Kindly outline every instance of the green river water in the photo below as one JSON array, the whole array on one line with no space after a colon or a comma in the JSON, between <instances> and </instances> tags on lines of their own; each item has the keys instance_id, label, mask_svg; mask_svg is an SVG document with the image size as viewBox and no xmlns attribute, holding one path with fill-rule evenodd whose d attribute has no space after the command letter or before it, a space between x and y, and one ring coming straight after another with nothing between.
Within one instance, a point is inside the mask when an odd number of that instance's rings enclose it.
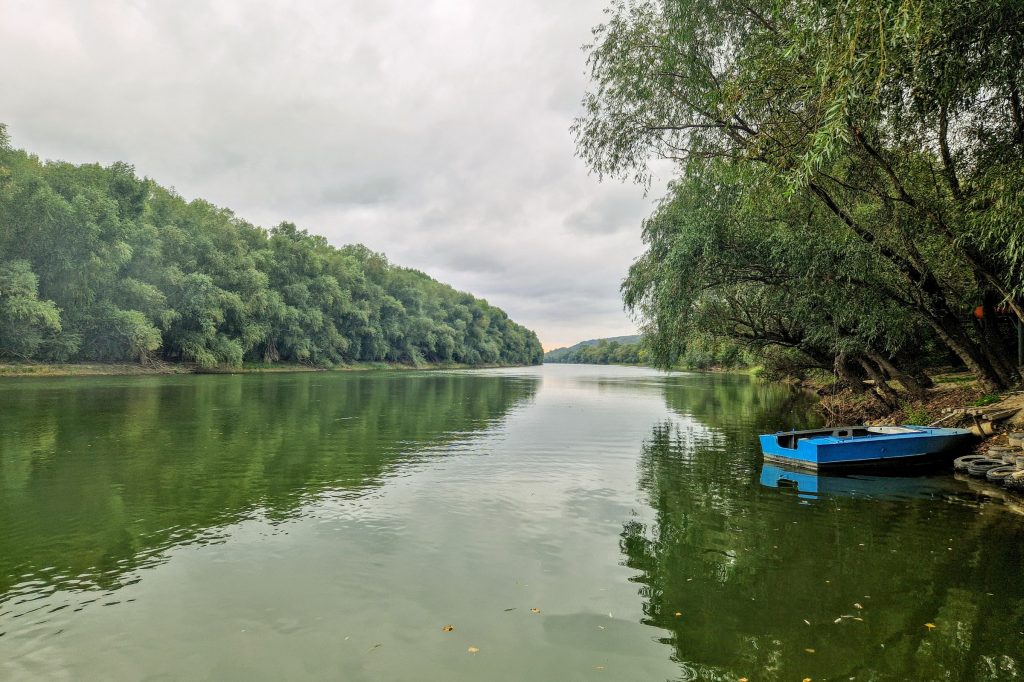
<instances>
[{"instance_id":1,"label":"green river water","mask_svg":"<svg viewBox=\"0 0 1024 682\"><path fill-rule=\"evenodd\" d=\"M1002 680L1024 675L1024 520L1013 503L945 474L909 479L833 478L817 482L820 493L775 486L763 475L757 433L815 424L807 395L739 376L670 374L635 368L556 365L539 368L446 372L337 373L2 380L0 393L0 680L740 680Z\"/></svg>"}]
</instances>

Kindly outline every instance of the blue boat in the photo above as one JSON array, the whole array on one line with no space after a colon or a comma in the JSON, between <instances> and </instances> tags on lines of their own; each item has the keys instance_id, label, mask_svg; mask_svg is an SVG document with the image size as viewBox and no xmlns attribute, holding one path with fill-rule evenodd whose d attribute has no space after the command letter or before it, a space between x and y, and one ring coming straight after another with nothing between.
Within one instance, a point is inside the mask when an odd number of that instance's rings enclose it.
<instances>
[{"instance_id":1,"label":"blue boat","mask_svg":"<svg viewBox=\"0 0 1024 682\"><path fill-rule=\"evenodd\" d=\"M846 426L826 429L780 432L759 436L765 460L811 469L852 469L907 466L948 463L956 456L963 453L963 448L972 437L969 430L918 426Z\"/></svg>"}]
</instances>

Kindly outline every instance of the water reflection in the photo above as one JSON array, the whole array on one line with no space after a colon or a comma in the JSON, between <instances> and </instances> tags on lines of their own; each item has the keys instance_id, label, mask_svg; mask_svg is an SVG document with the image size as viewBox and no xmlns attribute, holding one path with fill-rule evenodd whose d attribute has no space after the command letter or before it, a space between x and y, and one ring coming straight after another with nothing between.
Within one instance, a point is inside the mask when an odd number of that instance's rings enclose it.
<instances>
[{"instance_id":1,"label":"water reflection","mask_svg":"<svg viewBox=\"0 0 1024 682\"><path fill-rule=\"evenodd\" d=\"M647 624L661 629L686 674L698 679L937 679L982 680L1010 679L1018 676L1024 635L1024 581L1020 580L1024 533L1019 520L996 506L956 490L949 479L896 479L817 477L761 466L756 434L786 423L780 403L757 399L757 393L734 392L727 383L701 392L667 390L666 401L677 411L716 425L715 435L699 437L666 421L653 426L639 457L639 484L655 514L650 523L635 519L623 525L620 545L627 565L636 570ZM795 483L796 489L777 487L780 478Z\"/></svg>"},{"instance_id":2,"label":"water reflection","mask_svg":"<svg viewBox=\"0 0 1024 682\"><path fill-rule=\"evenodd\" d=\"M958 494L961 490L951 480L947 472L923 474L895 474L883 476L854 474L849 475L821 473L805 469L784 467L777 464L765 462L761 467L760 484L765 487L791 490L804 499L817 499L822 496L862 497L870 499L895 499Z\"/></svg>"},{"instance_id":3,"label":"water reflection","mask_svg":"<svg viewBox=\"0 0 1024 682\"><path fill-rule=\"evenodd\" d=\"M1019 577L1024 536L1019 520L952 478L937 489L908 478L909 492L882 493L874 480L850 479L858 490L831 489L837 480L804 481L799 489L768 486L755 435L781 427L815 427L810 396L782 387L730 376L664 375L642 369L559 367L526 370L388 375L294 375L0 383L0 581L0 678L138 679L148 677L253 679L585 679L592 675L625 680L1010 679L1018 668L1024 629L1024 588Z\"/></svg>"},{"instance_id":4,"label":"water reflection","mask_svg":"<svg viewBox=\"0 0 1024 682\"><path fill-rule=\"evenodd\" d=\"M360 496L419 453L447 444L457 449L536 393L537 379L434 373L421 376L355 375L224 376L119 380L109 379L5 382L0 391L4 420L0 438L0 612L57 589L114 588L137 569L159 561L168 547L218 541L223 526L258 515L278 521L292 517L311 496Z\"/></svg>"}]
</instances>

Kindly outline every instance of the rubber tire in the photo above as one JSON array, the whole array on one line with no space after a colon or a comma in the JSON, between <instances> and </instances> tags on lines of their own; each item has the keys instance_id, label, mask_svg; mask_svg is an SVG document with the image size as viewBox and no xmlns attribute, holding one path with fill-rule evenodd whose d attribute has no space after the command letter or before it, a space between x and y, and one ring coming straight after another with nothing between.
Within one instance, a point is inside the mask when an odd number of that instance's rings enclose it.
<instances>
[{"instance_id":1,"label":"rubber tire","mask_svg":"<svg viewBox=\"0 0 1024 682\"><path fill-rule=\"evenodd\" d=\"M999 484L1003 483L1010 476L1017 471L1016 467L1011 465L1003 465L1005 466L996 467L987 471L985 476L988 481Z\"/></svg>"},{"instance_id":2,"label":"rubber tire","mask_svg":"<svg viewBox=\"0 0 1024 682\"><path fill-rule=\"evenodd\" d=\"M953 463L954 470L966 472L970 464L975 461L986 459L985 455L967 455L956 458Z\"/></svg>"},{"instance_id":3,"label":"rubber tire","mask_svg":"<svg viewBox=\"0 0 1024 682\"><path fill-rule=\"evenodd\" d=\"M1003 461L989 458L984 458L970 463L967 470L970 475L977 477L984 477L989 470L999 467L1005 466Z\"/></svg>"},{"instance_id":4,"label":"rubber tire","mask_svg":"<svg viewBox=\"0 0 1024 682\"><path fill-rule=\"evenodd\" d=\"M1021 450L1018 448L1014 448L1003 446L995 446L988 449L985 454L989 457L995 459L1005 458L1008 455L1013 455L1020 454Z\"/></svg>"},{"instance_id":5,"label":"rubber tire","mask_svg":"<svg viewBox=\"0 0 1024 682\"><path fill-rule=\"evenodd\" d=\"M1019 492L1024 492L1024 471L1018 471L1003 480L1003 484L1007 489Z\"/></svg>"}]
</instances>

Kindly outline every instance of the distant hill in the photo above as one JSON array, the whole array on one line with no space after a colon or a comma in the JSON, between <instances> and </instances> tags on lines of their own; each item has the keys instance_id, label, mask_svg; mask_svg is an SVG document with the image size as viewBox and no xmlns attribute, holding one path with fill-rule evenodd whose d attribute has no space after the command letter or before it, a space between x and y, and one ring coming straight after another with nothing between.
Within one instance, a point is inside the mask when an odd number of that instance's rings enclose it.
<instances>
[{"instance_id":1,"label":"distant hill","mask_svg":"<svg viewBox=\"0 0 1024 682\"><path fill-rule=\"evenodd\" d=\"M634 357L639 348L631 348L638 345L642 337L638 335L629 335L582 341L572 346L553 349L545 353L543 362L556 363L572 363L605 364L612 362L635 363L639 361ZM583 352L584 349L613 345L617 349L624 346L630 347L626 353L617 358L613 357L609 358L607 353Z\"/></svg>"}]
</instances>

